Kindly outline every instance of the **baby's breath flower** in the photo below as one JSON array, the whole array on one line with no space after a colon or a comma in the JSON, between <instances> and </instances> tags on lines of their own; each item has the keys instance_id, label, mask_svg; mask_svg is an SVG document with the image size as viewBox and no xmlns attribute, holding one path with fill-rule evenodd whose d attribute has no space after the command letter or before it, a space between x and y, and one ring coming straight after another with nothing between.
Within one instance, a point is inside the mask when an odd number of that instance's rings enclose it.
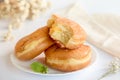
<instances>
[{"instance_id":1,"label":"baby's breath flower","mask_svg":"<svg viewBox=\"0 0 120 80\"><path fill-rule=\"evenodd\" d=\"M5 18L11 19L9 20L11 21L9 25L10 27L14 29L15 28L19 28L23 22L24 21L28 19L35 19L43 12L49 8L49 5L47 4L51 4L45 0L5 0L1 2L0 3L0 19ZM6 32L5 40L9 40L9 39L11 35L10 36L11 31L8 30L7 34Z\"/></svg>"},{"instance_id":2,"label":"baby's breath flower","mask_svg":"<svg viewBox=\"0 0 120 80\"><path fill-rule=\"evenodd\" d=\"M4 35L4 41L10 41L14 39L14 35L13 37L11 26L10 26L7 33Z\"/></svg>"},{"instance_id":3,"label":"baby's breath flower","mask_svg":"<svg viewBox=\"0 0 120 80\"><path fill-rule=\"evenodd\" d=\"M112 74L116 73L120 71L120 59L119 58L115 58L110 64L107 72L101 76L98 80L100 80L109 75Z\"/></svg>"}]
</instances>

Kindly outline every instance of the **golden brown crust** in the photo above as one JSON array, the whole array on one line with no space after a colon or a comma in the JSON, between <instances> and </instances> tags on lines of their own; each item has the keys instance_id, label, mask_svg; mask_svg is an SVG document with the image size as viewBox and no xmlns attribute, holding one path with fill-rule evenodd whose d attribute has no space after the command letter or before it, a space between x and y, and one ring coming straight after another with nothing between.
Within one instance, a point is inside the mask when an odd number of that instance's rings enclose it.
<instances>
[{"instance_id":1,"label":"golden brown crust","mask_svg":"<svg viewBox=\"0 0 120 80\"><path fill-rule=\"evenodd\" d=\"M15 51L16 57L20 59L21 60L30 60L37 56L42 52L55 43L54 42L51 38L50 38L48 34L49 28L47 27L43 27L39 29L27 36L18 41L15 47Z\"/></svg>"},{"instance_id":2,"label":"golden brown crust","mask_svg":"<svg viewBox=\"0 0 120 80\"><path fill-rule=\"evenodd\" d=\"M49 33L52 39L54 39L58 45L62 48L74 49L79 47L79 46L85 42L86 38L86 34L82 27L80 25L73 21L68 19L64 18L54 15L53 15L51 19L48 20L48 26L50 27L50 31Z\"/></svg>"},{"instance_id":3,"label":"golden brown crust","mask_svg":"<svg viewBox=\"0 0 120 80\"><path fill-rule=\"evenodd\" d=\"M91 49L90 47L86 45L82 45L77 49L72 50L64 49L60 48L55 45L52 46L45 51L45 60L48 65L53 68L63 71L73 71L81 69L87 66L87 64L88 66L91 60Z\"/></svg>"},{"instance_id":4,"label":"golden brown crust","mask_svg":"<svg viewBox=\"0 0 120 80\"><path fill-rule=\"evenodd\" d=\"M66 66L65 64L61 64L57 65L59 64L55 64L53 63L54 64L48 63L46 60L47 65L54 69L59 70L65 72L70 72L79 70L84 68L90 64L91 60L89 59L88 61L77 65L70 65Z\"/></svg>"}]
</instances>

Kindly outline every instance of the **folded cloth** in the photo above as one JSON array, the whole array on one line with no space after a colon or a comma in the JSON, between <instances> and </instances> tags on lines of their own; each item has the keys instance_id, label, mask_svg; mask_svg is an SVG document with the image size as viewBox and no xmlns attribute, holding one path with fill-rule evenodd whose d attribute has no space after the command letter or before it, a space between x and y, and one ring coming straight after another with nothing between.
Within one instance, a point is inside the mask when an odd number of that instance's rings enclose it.
<instances>
[{"instance_id":1,"label":"folded cloth","mask_svg":"<svg viewBox=\"0 0 120 80\"><path fill-rule=\"evenodd\" d=\"M120 22L120 16L108 15L101 14L89 15L87 13L83 8L81 8L80 4L76 3L78 4L75 4L70 7L65 9L58 12L56 13L63 16L64 16L73 20L80 24L85 30L87 34L87 41L99 48L100 48L108 53L109 53L116 57L120 58L120 26L119 28Z\"/></svg>"},{"instance_id":2,"label":"folded cloth","mask_svg":"<svg viewBox=\"0 0 120 80\"><path fill-rule=\"evenodd\" d=\"M110 14L102 14L96 13L98 14L93 14L92 16L97 23L101 24L101 25L106 27L107 28L112 32L116 34L115 35L119 36L120 38L120 15Z\"/></svg>"}]
</instances>

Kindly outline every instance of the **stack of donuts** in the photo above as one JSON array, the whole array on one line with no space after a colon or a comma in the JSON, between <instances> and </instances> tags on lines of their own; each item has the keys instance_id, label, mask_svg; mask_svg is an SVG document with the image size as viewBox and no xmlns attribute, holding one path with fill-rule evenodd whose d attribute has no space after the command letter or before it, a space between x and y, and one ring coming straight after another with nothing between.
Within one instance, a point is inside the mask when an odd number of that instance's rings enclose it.
<instances>
[{"instance_id":1,"label":"stack of donuts","mask_svg":"<svg viewBox=\"0 0 120 80\"><path fill-rule=\"evenodd\" d=\"M20 40L17 43L15 47L15 54L18 59L25 61L31 60L38 56L43 52L44 52L45 56L45 63L50 67L58 70L67 72L68 71L73 71L81 69L85 67L90 64L91 58L91 50L90 46L84 44L86 40L86 34L82 27L80 25L73 21L66 18L61 17L56 15L52 15L52 17L48 20L47 25L37 30L29 35L24 37Z\"/></svg>"}]
</instances>

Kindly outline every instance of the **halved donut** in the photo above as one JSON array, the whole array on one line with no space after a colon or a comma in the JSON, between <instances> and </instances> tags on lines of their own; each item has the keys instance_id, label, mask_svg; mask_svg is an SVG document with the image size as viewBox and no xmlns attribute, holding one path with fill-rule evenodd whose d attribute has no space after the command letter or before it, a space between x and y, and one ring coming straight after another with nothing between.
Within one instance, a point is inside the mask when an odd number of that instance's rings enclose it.
<instances>
[{"instance_id":1,"label":"halved donut","mask_svg":"<svg viewBox=\"0 0 120 80\"><path fill-rule=\"evenodd\" d=\"M52 39L55 40L58 45L62 48L74 49L79 47L79 46L85 42L86 38L86 34L82 27L80 25L73 21L66 18L58 17L60 16L53 15L52 18L49 19L47 24L48 26L49 28L50 26L50 31L49 33Z\"/></svg>"}]
</instances>

